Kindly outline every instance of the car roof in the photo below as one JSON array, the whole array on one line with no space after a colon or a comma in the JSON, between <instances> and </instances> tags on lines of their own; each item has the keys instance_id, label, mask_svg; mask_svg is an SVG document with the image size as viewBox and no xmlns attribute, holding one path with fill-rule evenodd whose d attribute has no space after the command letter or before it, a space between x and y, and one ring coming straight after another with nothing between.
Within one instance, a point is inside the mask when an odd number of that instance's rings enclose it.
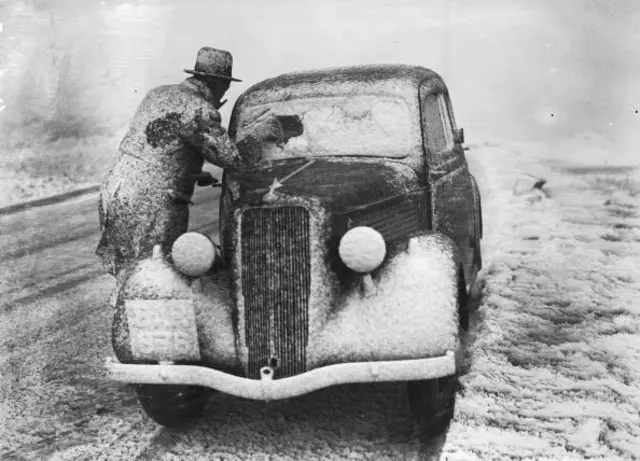
<instances>
[{"instance_id":1,"label":"car roof","mask_svg":"<svg viewBox=\"0 0 640 461\"><path fill-rule=\"evenodd\" d=\"M240 103L265 102L269 100L277 100L282 96L283 90L294 94L287 97L295 96L296 88L303 92L307 88L312 86L317 90L327 89L329 94L333 88L358 86L365 87L374 85L378 88L387 88L391 90L402 87L416 87L427 79L433 81L446 90L443 80L437 73L425 67L399 64L372 64L364 65L299 71L287 73L264 80L251 86L242 94Z\"/></svg>"}]
</instances>

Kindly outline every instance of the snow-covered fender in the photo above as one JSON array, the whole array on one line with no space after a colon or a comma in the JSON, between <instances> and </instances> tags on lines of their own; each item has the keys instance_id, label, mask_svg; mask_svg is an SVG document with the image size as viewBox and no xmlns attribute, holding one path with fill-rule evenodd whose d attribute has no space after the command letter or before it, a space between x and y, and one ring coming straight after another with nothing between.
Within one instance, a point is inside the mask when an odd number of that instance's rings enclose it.
<instances>
[{"instance_id":1,"label":"snow-covered fender","mask_svg":"<svg viewBox=\"0 0 640 461\"><path fill-rule=\"evenodd\" d=\"M436 233L428 233L409 239L406 250L389 257L388 262L363 290L355 290L347 295L327 320L322 330L309 338L308 353L308 364L312 367L332 363L356 361L396 360L442 356L448 351L455 351L458 346L459 323L458 318L458 290L459 260L455 243L446 236Z\"/></svg>"},{"instance_id":2,"label":"snow-covered fender","mask_svg":"<svg viewBox=\"0 0 640 461\"><path fill-rule=\"evenodd\" d=\"M221 270L199 277L189 277L176 270L161 253L156 252L153 257L136 262L127 272L117 298L112 329L112 344L117 359L123 363L153 363L163 361L177 361L187 363L195 363L227 369L237 368L238 362L234 331L234 321L230 296L227 270Z\"/></svg>"}]
</instances>

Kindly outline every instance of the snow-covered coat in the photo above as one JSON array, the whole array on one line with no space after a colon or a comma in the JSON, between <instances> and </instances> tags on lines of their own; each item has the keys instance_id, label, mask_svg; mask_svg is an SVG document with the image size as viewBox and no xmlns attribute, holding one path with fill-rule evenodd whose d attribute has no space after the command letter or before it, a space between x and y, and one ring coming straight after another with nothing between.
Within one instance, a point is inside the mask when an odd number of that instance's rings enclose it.
<instances>
[{"instance_id":1,"label":"snow-covered coat","mask_svg":"<svg viewBox=\"0 0 640 461\"><path fill-rule=\"evenodd\" d=\"M238 150L221 125L221 118L213 101L211 90L202 82L194 78L189 78L180 84L160 86L149 91L137 109L130 126L118 149L118 156L110 168L101 186L99 209L99 217L102 234L96 252L102 258L106 269L115 276L129 262L151 254L154 244L161 244L166 252L177 238L188 229L189 203L194 191L194 180L192 175L201 172L205 160L223 168L239 169L240 165Z\"/></svg>"}]
</instances>

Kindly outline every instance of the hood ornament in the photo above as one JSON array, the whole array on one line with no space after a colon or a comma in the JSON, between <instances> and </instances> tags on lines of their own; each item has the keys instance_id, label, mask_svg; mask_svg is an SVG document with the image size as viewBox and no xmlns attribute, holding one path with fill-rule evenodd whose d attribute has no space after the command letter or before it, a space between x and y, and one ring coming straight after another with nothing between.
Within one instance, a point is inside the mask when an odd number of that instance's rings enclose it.
<instances>
[{"instance_id":1,"label":"hood ornament","mask_svg":"<svg viewBox=\"0 0 640 461\"><path fill-rule=\"evenodd\" d=\"M275 201L278 197L278 195L276 195L275 190L283 186L283 185L276 177L273 182L269 187L269 191L264 195L262 199L264 203L271 203Z\"/></svg>"},{"instance_id":2,"label":"hood ornament","mask_svg":"<svg viewBox=\"0 0 640 461\"><path fill-rule=\"evenodd\" d=\"M278 199L279 195L275 191L279 188L283 186L284 182L288 180L297 174L301 171L316 162L312 160L308 162L284 177L281 181L276 178L269 187L269 191L261 198L264 203L271 203Z\"/></svg>"}]
</instances>

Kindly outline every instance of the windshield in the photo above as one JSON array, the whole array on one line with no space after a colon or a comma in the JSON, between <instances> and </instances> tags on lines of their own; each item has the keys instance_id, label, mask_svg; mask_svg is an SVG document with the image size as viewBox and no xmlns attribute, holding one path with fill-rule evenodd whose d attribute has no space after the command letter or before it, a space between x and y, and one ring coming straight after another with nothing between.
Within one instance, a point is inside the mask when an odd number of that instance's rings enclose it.
<instances>
[{"instance_id":1,"label":"windshield","mask_svg":"<svg viewBox=\"0 0 640 461\"><path fill-rule=\"evenodd\" d=\"M260 147L262 160L276 160L288 158L326 156L362 156L403 157L421 148L420 128L418 122L419 116L415 115L405 100L395 97L372 95L295 99L254 106L244 110L238 124L238 131L236 139L242 139L250 129L248 125L259 116L267 112L276 116L283 134L278 143L273 140L262 140Z\"/></svg>"}]
</instances>

